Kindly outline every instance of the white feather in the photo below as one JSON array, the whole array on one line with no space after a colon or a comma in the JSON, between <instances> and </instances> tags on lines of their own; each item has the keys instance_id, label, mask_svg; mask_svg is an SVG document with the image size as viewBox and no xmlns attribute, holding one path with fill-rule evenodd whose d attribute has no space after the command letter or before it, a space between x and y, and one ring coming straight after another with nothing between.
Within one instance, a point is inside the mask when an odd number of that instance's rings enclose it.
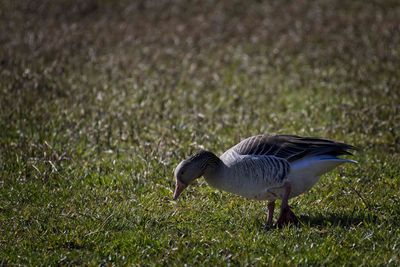
<instances>
[{"instance_id":1,"label":"white feather","mask_svg":"<svg viewBox=\"0 0 400 267\"><path fill-rule=\"evenodd\" d=\"M326 156L318 156L316 157L311 157L296 161L291 164L291 170L288 176L288 180L291 182L292 188L292 192L290 197L294 197L303 193L311 189L319 179L320 176L330 171L336 167L344 163L357 163L356 161L352 160Z\"/></svg>"}]
</instances>

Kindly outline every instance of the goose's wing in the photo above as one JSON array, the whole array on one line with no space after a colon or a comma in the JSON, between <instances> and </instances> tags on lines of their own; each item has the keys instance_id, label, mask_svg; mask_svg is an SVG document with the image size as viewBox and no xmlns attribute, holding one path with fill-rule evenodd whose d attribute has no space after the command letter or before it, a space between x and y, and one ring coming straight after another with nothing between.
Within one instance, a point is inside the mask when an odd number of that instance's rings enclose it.
<instances>
[{"instance_id":1,"label":"goose's wing","mask_svg":"<svg viewBox=\"0 0 400 267\"><path fill-rule=\"evenodd\" d=\"M227 151L240 155L253 155L258 156L262 155L267 156L273 156L286 159L287 161L292 162L310 156L327 156L336 157L342 155L353 155L348 151L356 148L347 144L319 138L309 137L303 137L292 135L274 135L270 136L266 135L257 135L245 139Z\"/></svg>"},{"instance_id":2,"label":"goose's wing","mask_svg":"<svg viewBox=\"0 0 400 267\"><path fill-rule=\"evenodd\" d=\"M263 155L259 155L255 156L246 156L234 166L242 169L240 170L250 177L257 177L269 182L270 183L276 183L280 184L286 178L288 174L290 169L290 165L288 161L284 159L273 156Z\"/></svg>"}]
</instances>

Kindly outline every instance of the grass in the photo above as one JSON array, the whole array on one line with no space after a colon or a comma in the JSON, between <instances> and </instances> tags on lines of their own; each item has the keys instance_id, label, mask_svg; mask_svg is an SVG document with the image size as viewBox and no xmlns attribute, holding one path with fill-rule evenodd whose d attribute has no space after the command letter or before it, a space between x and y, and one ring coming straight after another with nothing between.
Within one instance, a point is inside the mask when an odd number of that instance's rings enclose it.
<instances>
[{"instance_id":1,"label":"grass","mask_svg":"<svg viewBox=\"0 0 400 267\"><path fill-rule=\"evenodd\" d=\"M400 265L400 166L400 37L399 28L400 6L397 1L217 1L201 1L191 5L184 1L33 1L2 0L0 8L0 265L96 265L100 264L131 265L387 265ZM292 200L291 204L301 220L301 226L263 231L266 203L247 200L209 188L202 179L186 191L178 202L172 201L173 169L183 159L201 147L220 153L245 137L261 133L285 133L325 137L350 143L361 149L354 157L360 164L342 167L324 176L310 192Z\"/></svg>"}]
</instances>

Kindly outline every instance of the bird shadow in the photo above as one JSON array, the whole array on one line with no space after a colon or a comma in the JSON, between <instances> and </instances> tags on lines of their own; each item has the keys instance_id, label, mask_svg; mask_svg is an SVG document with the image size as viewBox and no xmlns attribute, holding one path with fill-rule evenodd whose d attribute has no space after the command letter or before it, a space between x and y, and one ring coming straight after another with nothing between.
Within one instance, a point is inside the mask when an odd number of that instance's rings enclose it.
<instances>
[{"instance_id":1,"label":"bird shadow","mask_svg":"<svg viewBox=\"0 0 400 267\"><path fill-rule=\"evenodd\" d=\"M294 225L287 225L290 227L295 227L299 228L306 227L315 227L315 228L336 226L338 227L347 228L361 226L364 224L376 223L380 220L377 216L369 214L361 214L347 213L341 214L329 213L328 214L302 215L298 216L298 223ZM279 229L274 226L272 227L265 227L262 229L267 230Z\"/></svg>"},{"instance_id":2,"label":"bird shadow","mask_svg":"<svg viewBox=\"0 0 400 267\"><path fill-rule=\"evenodd\" d=\"M300 215L298 219L300 222L299 226L305 225L310 227L327 226L335 226L344 227L344 228L357 226L361 225L365 223L375 223L378 219L376 216L360 214L337 214L332 213L328 214L321 215L323 214L311 215Z\"/></svg>"}]
</instances>

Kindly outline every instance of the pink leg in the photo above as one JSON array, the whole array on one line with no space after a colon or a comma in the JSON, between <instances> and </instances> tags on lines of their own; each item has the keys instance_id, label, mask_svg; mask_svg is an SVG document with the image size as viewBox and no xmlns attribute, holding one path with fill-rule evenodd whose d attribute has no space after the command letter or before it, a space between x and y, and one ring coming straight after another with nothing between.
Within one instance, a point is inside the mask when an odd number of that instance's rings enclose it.
<instances>
[{"instance_id":1,"label":"pink leg","mask_svg":"<svg viewBox=\"0 0 400 267\"><path fill-rule=\"evenodd\" d=\"M272 201L267 204L268 211L268 215L266 224L266 228L268 228L272 226L273 226L273 217L275 206L275 201Z\"/></svg>"},{"instance_id":2,"label":"pink leg","mask_svg":"<svg viewBox=\"0 0 400 267\"><path fill-rule=\"evenodd\" d=\"M281 208L281 212L277 222L277 227L282 227L283 225L290 224L290 223L297 224L298 220L294 213L291 210L289 204L288 206L288 201L291 191L291 186L289 182L285 182L284 187L284 194L282 200Z\"/></svg>"}]
</instances>

